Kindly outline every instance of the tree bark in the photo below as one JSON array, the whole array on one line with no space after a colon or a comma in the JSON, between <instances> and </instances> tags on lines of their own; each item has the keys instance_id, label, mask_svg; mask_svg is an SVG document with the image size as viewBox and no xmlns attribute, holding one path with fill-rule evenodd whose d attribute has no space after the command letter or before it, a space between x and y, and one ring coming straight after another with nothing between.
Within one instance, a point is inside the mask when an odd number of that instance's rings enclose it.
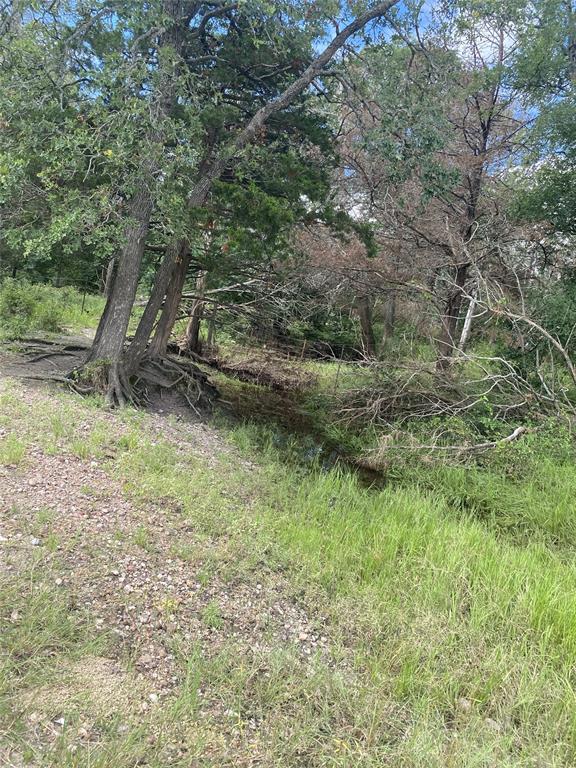
<instances>
[{"instance_id":1,"label":"tree bark","mask_svg":"<svg viewBox=\"0 0 576 768\"><path fill-rule=\"evenodd\" d=\"M129 370L134 371L142 360L146 352L149 339L153 329L156 318L166 295L176 262L180 256L189 258L189 244L187 239L181 238L170 243L167 247L155 276L152 292L139 323L133 340L127 352L127 359ZM205 202L211 187L211 180L205 178L199 183L191 198L194 202L193 207L201 207Z\"/></svg>"},{"instance_id":2,"label":"tree bark","mask_svg":"<svg viewBox=\"0 0 576 768\"><path fill-rule=\"evenodd\" d=\"M206 285L206 279L207 273L204 271L198 275L196 282L196 291L197 297L193 303L189 321L187 327L186 332L185 347L188 352L200 352L200 328L204 307L204 296Z\"/></svg>"},{"instance_id":3,"label":"tree bark","mask_svg":"<svg viewBox=\"0 0 576 768\"><path fill-rule=\"evenodd\" d=\"M391 292L388 296L385 297L382 314L383 320L383 330L381 346L381 351L385 350L393 334L396 317L396 296L395 292Z\"/></svg>"},{"instance_id":4,"label":"tree bark","mask_svg":"<svg viewBox=\"0 0 576 768\"><path fill-rule=\"evenodd\" d=\"M476 295L474 291L470 298L458 346L457 354L462 354L464 351L470 334L474 312L476 305Z\"/></svg>"},{"instance_id":5,"label":"tree bark","mask_svg":"<svg viewBox=\"0 0 576 768\"><path fill-rule=\"evenodd\" d=\"M364 355L369 358L374 358L376 355L376 347L372 321L372 310L370 300L368 296L362 296L357 298L356 302L356 306L361 328L361 338Z\"/></svg>"},{"instance_id":6,"label":"tree bark","mask_svg":"<svg viewBox=\"0 0 576 768\"><path fill-rule=\"evenodd\" d=\"M125 338L135 298L146 237L154 204L151 192L144 184L129 203L129 222L125 231L125 242L118 259L118 266L104 310L97 329L94 341L87 358L88 362L100 360L118 364L122 356Z\"/></svg>"},{"instance_id":7,"label":"tree bark","mask_svg":"<svg viewBox=\"0 0 576 768\"><path fill-rule=\"evenodd\" d=\"M156 275L151 295L140 320L134 337L126 354L126 362L128 370L132 372L136 370L146 351L149 338L154 326L158 312L161 308L174 267L179 259L185 260L189 259L189 252L187 240L180 239L171 243L165 253Z\"/></svg>"},{"instance_id":8,"label":"tree bark","mask_svg":"<svg viewBox=\"0 0 576 768\"><path fill-rule=\"evenodd\" d=\"M150 129L148 139L150 145L146 148L136 179L136 191L128 203L128 218L124 233L124 244L116 259L117 265L103 315L100 320L93 344L86 362L103 361L109 365L108 400L124 402L121 390L127 380L129 372L125 368L122 360L126 335L139 279L146 238L155 204L156 175L160 164L164 133L163 121L173 109L175 98L175 66L171 53L165 59L162 50L165 46L171 46L180 54L183 41L182 31L184 0L163 0L163 8L173 22L160 35L158 42L160 62L160 79L151 106L155 122Z\"/></svg>"},{"instance_id":9,"label":"tree bark","mask_svg":"<svg viewBox=\"0 0 576 768\"><path fill-rule=\"evenodd\" d=\"M103 290L103 294L106 299L110 296L112 289L113 283L115 276L115 272L116 258L112 257L109 261L107 266L104 285Z\"/></svg>"},{"instance_id":10,"label":"tree bark","mask_svg":"<svg viewBox=\"0 0 576 768\"><path fill-rule=\"evenodd\" d=\"M438 352L437 369L441 371L446 370L449 366L456 347L455 343L455 339L462 301L464 287L468 274L469 264L466 263L457 265L454 284L454 288L451 292L446 303L442 319L441 330L438 342Z\"/></svg>"},{"instance_id":11,"label":"tree bark","mask_svg":"<svg viewBox=\"0 0 576 768\"><path fill-rule=\"evenodd\" d=\"M216 325L216 321L218 309L218 305L215 301L212 306L208 327L206 347L210 348L214 346L215 339Z\"/></svg>"},{"instance_id":12,"label":"tree bark","mask_svg":"<svg viewBox=\"0 0 576 768\"><path fill-rule=\"evenodd\" d=\"M178 255L167 290L162 311L147 353L150 358L160 358L166 355L168 343L177 317L190 259L190 251L185 247ZM146 330L142 330L140 340L144 345L146 341L144 335ZM132 354L137 353L138 347L134 350L131 345L130 350Z\"/></svg>"}]
</instances>

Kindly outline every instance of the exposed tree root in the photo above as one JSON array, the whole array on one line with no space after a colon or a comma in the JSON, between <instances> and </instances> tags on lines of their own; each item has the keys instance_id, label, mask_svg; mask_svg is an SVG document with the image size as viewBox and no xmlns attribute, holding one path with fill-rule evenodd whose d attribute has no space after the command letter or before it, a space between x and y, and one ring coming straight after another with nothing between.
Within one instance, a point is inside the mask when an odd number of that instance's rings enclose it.
<instances>
[{"instance_id":1,"label":"exposed tree root","mask_svg":"<svg viewBox=\"0 0 576 768\"><path fill-rule=\"evenodd\" d=\"M207 374L191 361L184 358L169 355L160 359L145 359L140 365L136 374L137 386L147 388L151 386L175 390L182 394L190 407L197 413L203 409L210 409L218 396L218 391L210 381Z\"/></svg>"},{"instance_id":2,"label":"exposed tree root","mask_svg":"<svg viewBox=\"0 0 576 768\"><path fill-rule=\"evenodd\" d=\"M218 396L217 390L211 383L207 374L197 365L189 359L172 355L159 359L144 359L135 372L129 375L123 362L105 360L93 362L85 362L86 353L90 346L90 342L62 339L27 339L19 343L19 350L26 356L20 363L23 378L51 381L65 385L75 392L84 395L97 392L104 395L106 405L111 408L129 405L146 405L155 391L168 390L179 393L196 414L210 409ZM41 370L48 362L58 370ZM76 359L76 365L70 369L70 359ZM51 361L59 361L59 365Z\"/></svg>"},{"instance_id":3,"label":"exposed tree root","mask_svg":"<svg viewBox=\"0 0 576 768\"><path fill-rule=\"evenodd\" d=\"M79 383L72 380L69 376L49 373L41 373L37 374L27 373L22 373L21 378L29 380L44 381L49 381L64 384L77 394L86 395L93 393L93 388L88 386L83 386Z\"/></svg>"},{"instance_id":4,"label":"exposed tree root","mask_svg":"<svg viewBox=\"0 0 576 768\"><path fill-rule=\"evenodd\" d=\"M77 356L77 352L59 351L57 352L48 352L41 354L39 354L34 357L29 358L29 362L33 363L38 362L44 359L48 359L52 357L72 357Z\"/></svg>"},{"instance_id":5,"label":"exposed tree root","mask_svg":"<svg viewBox=\"0 0 576 768\"><path fill-rule=\"evenodd\" d=\"M134 394L130 380L120 363L116 361L107 365L107 384L105 394L105 401L107 406L113 408L117 406L121 407L135 403L135 399Z\"/></svg>"},{"instance_id":6,"label":"exposed tree root","mask_svg":"<svg viewBox=\"0 0 576 768\"><path fill-rule=\"evenodd\" d=\"M135 371L130 376L122 362L105 362L84 364L70 374L74 382L90 383L93 390L104 394L106 405L111 408L129 405L142 406L148 404L153 393L164 390L168 390L179 393L198 416L201 410L209 410L217 398L217 390L210 382L207 375L197 366L190 362L169 356L161 359L144 359Z\"/></svg>"}]
</instances>

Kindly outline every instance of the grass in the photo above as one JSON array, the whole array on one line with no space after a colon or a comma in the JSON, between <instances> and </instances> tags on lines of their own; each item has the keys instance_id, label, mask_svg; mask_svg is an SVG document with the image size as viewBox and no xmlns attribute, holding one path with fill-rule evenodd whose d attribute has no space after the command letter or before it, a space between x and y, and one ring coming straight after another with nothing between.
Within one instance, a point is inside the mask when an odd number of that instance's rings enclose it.
<instances>
[{"instance_id":1,"label":"grass","mask_svg":"<svg viewBox=\"0 0 576 768\"><path fill-rule=\"evenodd\" d=\"M106 646L104 636L95 636L89 629L89 616L74 606L66 594L55 585L55 574L53 570L38 561L21 571L16 578L2 580L0 592L0 611L3 629L0 635L0 725L6 733L12 732L12 737L21 744L24 723L19 719L14 703L23 692L45 684L58 678L63 660L69 660L102 652Z\"/></svg>"},{"instance_id":2,"label":"grass","mask_svg":"<svg viewBox=\"0 0 576 768\"><path fill-rule=\"evenodd\" d=\"M96 329L105 305L105 298L100 295L84 292L72 286L58 288L48 284L32 283L24 279L15 280L6 277L0 284L0 339L17 339L36 334L80 334ZM142 307L135 307L130 320L129 332L133 334L142 311Z\"/></svg>"},{"instance_id":3,"label":"grass","mask_svg":"<svg viewBox=\"0 0 576 768\"><path fill-rule=\"evenodd\" d=\"M573 465L559 466L555 477L553 464L532 456L532 470L541 473L516 484L493 470L475 471L492 485L492 520L478 519L459 509L454 501L464 489L463 470L443 469L439 474L458 473L461 483L450 495L439 481L434 491L419 490L416 484L375 493L359 487L355 478L335 472L307 474L297 482L293 469L282 472L270 448L268 469L276 500L266 518L279 550L298 562L301 581L318 584L328 600L328 611L344 640L354 647L358 665L371 672L369 687L376 686L407 713L414 743L384 750L381 759L410 760L409 765L443 765L449 759L457 765L534 765L570 765L575 756L573 665L576 658L576 569L573 556L573 527L570 498L575 475ZM515 525L509 527L506 517L519 493L522 502L514 505ZM563 530L562 549L546 534ZM503 523L497 518L498 491L502 492ZM245 433L235 442L246 445ZM500 528L506 526L507 536L503 540ZM450 758L454 736L457 744Z\"/></svg>"},{"instance_id":4,"label":"grass","mask_svg":"<svg viewBox=\"0 0 576 768\"><path fill-rule=\"evenodd\" d=\"M146 526L140 525L136 530L133 536L133 540L135 544L141 548L146 551L152 551L153 547L152 538L150 532Z\"/></svg>"},{"instance_id":5,"label":"grass","mask_svg":"<svg viewBox=\"0 0 576 768\"><path fill-rule=\"evenodd\" d=\"M79 742L72 727L41 753L29 742L12 702L56 678L64 659L90 657L105 639L95 633L81 610L54 585L56 546L44 545L40 560L0 585L1 618L10 628L0 639L6 661L1 678L7 706L0 713L9 741L28 748L38 764L50 766L213 766L260 765L278 768L374 768L384 766L419 768L534 767L568 768L576 763L576 567L572 513L576 473L570 442L553 426L475 467L417 464L391 472L387 489L376 491L362 487L353 475L290 459L297 451L251 424L237 426L226 433L233 448L207 460L193 452L189 444L164 442L148 430L146 417L126 409L111 419L94 405L63 395L54 399L51 415L26 405L9 392L0 399L0 419L4 430L18 429L22 450L35 443L59 452L77 453L76 443L85 435L96 435L84 458L103 457L135 503L152 503L174 510L186 524L186 536L175 534L171 549L184 568L194 568L207 591L214 582L252 584L272 576L328 637L329 651L302 656L292 644L272 643L263 628L262 647L246 652L230 634L218 599L209 597L198 619L218 641L214 647L195 637L173 637L172 651L181 669L177 691L162 706L131 718L129 732L119 734L117 721L104 720L92 745ZM132 544L145 551L155 536L148 523L137 528ZM35 524L49 526L52 518L41 509ZM167 604L160 609L168 616L177 608Z\"/></svg>"},{"instance_id":6,"label":"grass","mask_svg":"<svg viewBox=\"0 0 576 768\"><path fill-rule=\"evenodd\" d=\"M28 334L37 332L56 333L64 331L79 332L88 327L95 327L104 307L104 297L83 293L72 287L58 288L48 285L30 283L25 280L15 280L7 278L0 285L0 337L9 338L19 338Z\"/></svg>"},{"instance_id":7,"label":"grass","mask_svg":"<svg viewBox=\"0 0 576 768\"><path fill-rule=\"evenodd\" d=\"M223 625L223 619L219 605L214 602L210 602L204 609L202 616L203 621L207 627L214 629L221 629Z\"/></svg>"},{"instance_id":8,"label":"grass","mask_svg":"<svg viewBox=\"0 0 576 768\"><path fill-rule=\"evenodd\" d=\"M0 439L0 464L9 465L18 465L23 461L26 449L25 444L13 434L9 434L9 435Z\"/></svg>"}]
</instances>

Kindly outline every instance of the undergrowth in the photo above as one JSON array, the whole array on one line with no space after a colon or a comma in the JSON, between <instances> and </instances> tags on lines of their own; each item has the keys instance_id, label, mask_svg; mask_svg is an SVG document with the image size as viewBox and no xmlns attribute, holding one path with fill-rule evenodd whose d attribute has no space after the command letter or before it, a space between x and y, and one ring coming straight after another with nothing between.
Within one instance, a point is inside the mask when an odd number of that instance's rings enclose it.
<instances>
[{"instance_id":1,"label":"undergrowth","mask_svg":"<svg viewBox=\"0 0 576 768\"><path fill-rule=\"evenodd\" d=\"M87 327L95 327L104 307L104 301L102 297L89 294L84 295L73 287L57 288L51 286L6 278L0 285L0 338L20 338L37 332L56 333L66 330L79 331Z\"/></svg>"},{"instance_id":2,"label":"undergrowth","mask_svg":"<svg viewBox=\"0 0 576 768\"><path fill-rule=\"evenodd\" d=\"M232 447L208 458L195 454L189 442L163 438L149 428L146 416L127 410L115 416L116 429L97 408L66 396L55 398L50 416L19 402L14 392L3 395L0 411L4 431L17 427L23 449L41 439L45 448L108 461L108 470L121 478L131 499L177 510L188 526L173 541L183 568L202 568L201 583L261 583L264 574L280 574L294 597L329 637L330 655L304 665L287 647L241 654L232 636L216 656L185 641L175 645L183 676L174 697L158 713L159 721L141 720L141 732L131 731L131 740L104 733L90 763L84 747L70 763L67 741L47 765L135 765L236 765L240 759L271 768L371 768L402 765L410 768L569 767L576 762L576 568L571 506L575 488L574 447L569 431L553 421L521 440L465 464L426 462L416 456L388 467L386 489L364 488L354 473L326 465L321 454L305 458L311 444L253 423L225 427ZM47 624L64 630L53 646L69 654L86 642L71 615ZM163 734L165 748L172 738L189 745L187 755L167 763L157 742L148 742L151 727ZM202 709L207 698L236 723L234 748L223 743L220 715ZM217 605L209 602L200 619L213 632L227 632ZM134 543L142 552L153 543L153 529L141 527ZM30 625L30 641L46 649L44 629ZM80 435L92 435L89 451L81 454L74 448ZM8 686L25 684L8 668ZM21 609L9 598L1 616Z\"/></svg>"},{"instance_id":3,"label":"undergrowth","mask_svg":"<svg viewBox=\"0 0 576 768\"><path fill-rule=\"evenodd\" d=\"M308 472L288 467L272 436L265 442L261 429L246 424L232 432L234 443L249 454L252 439L265 463L268 497L264 502L271 534L281 551L294 563L302 582L320 584L332 618L346 645L353 648L367 687L380 690L384 700L377 753L384 764L431 765L571 765L576 757L573 666L576 659L576 564L573 556L576 532L571 504L576 480L570 437L556 428L555 454L548 459L544 452L552 439L553 427L479 465L462 467L420 465L411 473L406 466L385 490L376 492L361 487L353 473L334 470Z\"/></svg>"}]
</instances>

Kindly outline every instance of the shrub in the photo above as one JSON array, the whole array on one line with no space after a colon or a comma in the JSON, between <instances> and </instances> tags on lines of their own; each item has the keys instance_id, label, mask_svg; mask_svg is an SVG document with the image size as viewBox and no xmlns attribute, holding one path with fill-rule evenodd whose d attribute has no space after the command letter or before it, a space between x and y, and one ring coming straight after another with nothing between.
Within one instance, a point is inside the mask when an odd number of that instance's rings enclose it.
<instances>
[{"instance_id":1,"label":"shrub","mask_svg":"<svg viewBox=\"0 0 576 768\"><path fill-rule=\"evenodd\" d=\"M87 294L83 295L74 287L57 288L53 286L33 283L26 280L17 280L8 278L0 283L0 337L9 338L20 338L29 334L41 332L56 333L65 330L80 330L86 327L96 326L103 309L104 301L103 297Z\"/></svg>"},{"instance_id":2,"label":"shrub","mask_svg":"<svg viewBox=\"0 0 576 768\"><path fill-rule=\"evenodd\" d=\"M9 279L4 280L0 286L0 334L6 337L17 338L34 331L56 332L60 330L64 319L64 312L55 290L49 286L35 285L23 280Z\"/></svg>"}]
</instances>

